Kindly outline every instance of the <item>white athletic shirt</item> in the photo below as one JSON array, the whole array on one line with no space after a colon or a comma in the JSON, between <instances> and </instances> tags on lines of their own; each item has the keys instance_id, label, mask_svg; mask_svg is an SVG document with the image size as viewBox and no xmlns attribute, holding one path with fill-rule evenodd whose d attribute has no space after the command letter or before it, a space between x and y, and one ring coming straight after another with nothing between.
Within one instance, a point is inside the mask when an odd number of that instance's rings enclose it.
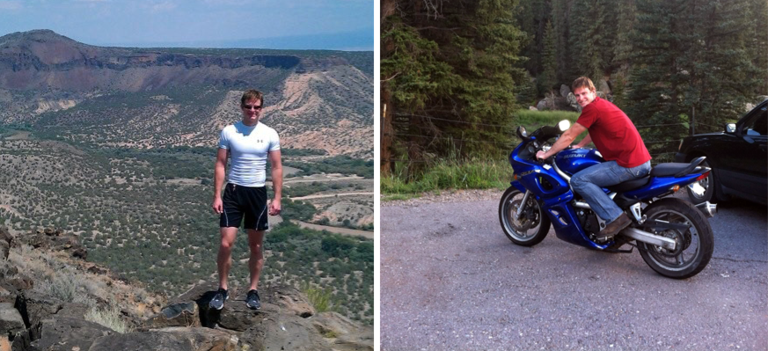
<instances>
[{"instance_id":1,"label":"white athletic shirt","mask_svg":"<svg viewBox=\"0 0 768 351\"><path fill-rule=\"evenodd\" d=\"M265 187L266 175L266 164L269 151L280 150L279 137L276 131L260 122L253 126L247 126L241 121L233 125L226 126L221 133L219 144L219 148L229 150L231 159L231 163L227 177L228 182L236 185L250 187Z\"/></svg>"}]
</instances>

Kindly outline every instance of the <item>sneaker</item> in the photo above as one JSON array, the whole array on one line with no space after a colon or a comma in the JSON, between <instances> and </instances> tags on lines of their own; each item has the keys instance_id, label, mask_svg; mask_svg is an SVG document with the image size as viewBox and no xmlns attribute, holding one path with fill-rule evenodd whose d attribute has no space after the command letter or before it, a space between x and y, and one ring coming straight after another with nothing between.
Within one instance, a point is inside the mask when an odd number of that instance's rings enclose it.
<instances>
[{"instance_id":1,"label":"sneaker","mask_svg":"<svg viewBox=\"0 0 768 351\"><path fill-rule=\"evenodd\" d=\"M631 224L631 220L629 218L626 213L622 213L621 215L607 225L598 235L598 239L602 241L609 240L613 238L616 234Z\"/></svg>"},{"instance_id":2,"label":"sneaker","mask_svg":"<svg viewBox=\"0 0 768 351\"><path fill-rule=\"evenodd\" d=\"M248 308L256 310L260 309L261 305L259 296L257 290L250 290L247 295L246 302L246 304Z\"/></svg>"},{"instance_id":3,"label":"sneaker","mask_svg":"<svg viewBox=\"0 0 768 351\"><path fill-rule=\"evenodd\" d=\"M228 294L227 290L219 288L218 290L212 299L209 303L209 307L217 310L221 310L224 306L224 302L228 299Z\"/></svg>"}]
</instances>

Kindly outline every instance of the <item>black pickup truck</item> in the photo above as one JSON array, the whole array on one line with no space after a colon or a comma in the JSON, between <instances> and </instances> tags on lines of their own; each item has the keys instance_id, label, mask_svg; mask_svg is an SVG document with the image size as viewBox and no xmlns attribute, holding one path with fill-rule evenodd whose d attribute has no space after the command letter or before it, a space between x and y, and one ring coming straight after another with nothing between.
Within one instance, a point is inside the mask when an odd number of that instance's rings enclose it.
<instances>
[{"instance_id":1,"label":"black pickup truck","mask_svg":"<svg viewBox=\"0 0 768 351\"><path fill-rule=\"evenodd\" d=\"M675 156L675 162L688 162L697 156L707 156L706 162L713 170L707 178L691 185L687 189L691 201L696 204L706 201L714 202L723 201L736 197L763 204L768 203L768 153L767 149L768 137L768 98L745 115L736 123L726 124L724 132L693 135L683 139Z\"/></svg>"}]
</instances>

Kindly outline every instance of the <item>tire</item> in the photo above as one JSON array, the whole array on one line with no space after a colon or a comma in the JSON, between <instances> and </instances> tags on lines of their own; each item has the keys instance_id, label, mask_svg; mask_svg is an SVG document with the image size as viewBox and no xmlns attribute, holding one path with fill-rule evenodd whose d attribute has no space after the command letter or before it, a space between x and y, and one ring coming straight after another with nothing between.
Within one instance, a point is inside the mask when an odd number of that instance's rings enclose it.
<instances>
[{"instance_id":1,"label":"tire","mask_svg":"<svg viewBox=\"0 0 768 351\"><path fill-rule=\"evenodd\" d=\"M712 256L714 245L713 233L708 221L696 207L685 201L677 198L666 198L649 205L644 212L648 221L656 219L678 224L691 224L684 232L678 229L671 229L652 231L656 234L675 239L681 246L673 252L655 245L639 242L637 246L642 257L649 266L658 273L664 276L677 279L684 279L696 275L706 267Z\"/></svg>"},{"instance_id":2,"label":"tire","mask_svg":"<svg viewBox=\"0 0 768 351\"><path fill-rule=\"evenodd\" d=\"M717 202L718 197L715 194L717 188L717 184L714 175L714 170L712 169L706 178L686 186L686 190L690 200L694 204L698 204L707 201L713 203ZM700 165L707 167L709 167L708 163L705 161Z\"/></svg>"},{"instance_id":3,"label":"tire","mask_svg":"<svg viewBox=\"0 0 768 351\"><path fill-rule=\"evenodd\" d=\"M524 209L519 220L515 220L516 212L525 195L515 187L509 187L503 195L499 204L499 219L503 230L505 234L513 243L523 246L532 246L541 242L546 236L549 230L551 223L549 219L542 210L539 203L532 194L526 201L527 206Z\"/></svg>"}]
</instances>

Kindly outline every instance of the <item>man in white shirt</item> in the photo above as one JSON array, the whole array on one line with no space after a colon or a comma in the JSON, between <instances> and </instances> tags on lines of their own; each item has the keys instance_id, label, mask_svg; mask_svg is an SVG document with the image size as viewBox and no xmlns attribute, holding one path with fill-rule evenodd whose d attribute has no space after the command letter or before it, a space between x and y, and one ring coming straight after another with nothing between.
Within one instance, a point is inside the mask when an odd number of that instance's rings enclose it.
<instances>
[{"instance_id":1,"label":"man in white shirt","mask_svg":"<svg viewBox=\"0 0 768 351\"><path fill-rule=\"evenodd\" d=\"M228 297L228 274L231 267L231 252L241 221L249 237L250 257L249 261L250 285L245 304L252 309L259 309L261 304L257 290L259 278L264 262L262 246L264 234L268 228L267 215L278 215L281 210L282 170L279 137L275 130L259 122L263 108L263 94L255 90L248 90L241 98L242 121L225 127L221 133L214 174L214 193L212 207L214 211L220 215L220 232L221 238L217 261L219 280L219 288L209 305L213 309L221 310ZM267 158L270 162L274 197L267 208L266 175L266 166ZM224 184L228 156L232 162ZM225 189L222 199L222 188Z\"/></svg>"}]
</instances>

